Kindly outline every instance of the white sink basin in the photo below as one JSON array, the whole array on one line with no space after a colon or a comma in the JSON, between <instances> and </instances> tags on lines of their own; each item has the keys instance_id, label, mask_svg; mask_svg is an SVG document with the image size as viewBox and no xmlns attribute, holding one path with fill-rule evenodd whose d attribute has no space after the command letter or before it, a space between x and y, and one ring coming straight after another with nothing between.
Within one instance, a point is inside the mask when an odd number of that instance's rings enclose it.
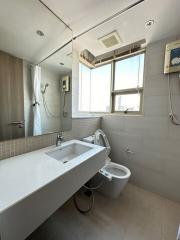
<instances>
[{"instance_id":1,"label":"white sink basin","mask_svg":"<svg viewBox=\"0 0 180 240\"><path fill-rule=\"evenodd\" d=\"M0 161L0 182L4 184L0 184L0 240L24 240L39 226L61 206L82 186L104 166L106 157L105 148L100 146L79 141L74 139L63 143L61 146L57 147L53 146Z\"/></svg>"},{"instance_id":2,"label":"white sink basin","mask_svg":"<svg viewBox=\"0 0 180 240\"><path fill-rule=\"evenodd\" d=\"M63 163L66 163L87 152L92 149L91 147L82 145L83 144L77 143L73 143L67 146L61 147L55 150L52 150L46 153L49 156Z\"/></svg>"}]
</instances>

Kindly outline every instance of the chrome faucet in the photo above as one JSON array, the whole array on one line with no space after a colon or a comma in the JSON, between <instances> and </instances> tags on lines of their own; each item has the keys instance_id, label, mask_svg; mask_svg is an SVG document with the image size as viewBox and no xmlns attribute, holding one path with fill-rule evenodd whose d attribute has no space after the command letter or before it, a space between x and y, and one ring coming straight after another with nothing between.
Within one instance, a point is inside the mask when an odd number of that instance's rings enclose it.
<instances>
[{"instance_id":1,"label":"chrome faucet","mask_svg":"<svg viewBox=\"0 0 180 240\"><path fill-rule=\"evenodd\" d=\"M62 132L61 132L57 134L56 142L56 146L57 146L61 145L64 140L64 137L62 136Z\"/></svg>"}]
</instances>

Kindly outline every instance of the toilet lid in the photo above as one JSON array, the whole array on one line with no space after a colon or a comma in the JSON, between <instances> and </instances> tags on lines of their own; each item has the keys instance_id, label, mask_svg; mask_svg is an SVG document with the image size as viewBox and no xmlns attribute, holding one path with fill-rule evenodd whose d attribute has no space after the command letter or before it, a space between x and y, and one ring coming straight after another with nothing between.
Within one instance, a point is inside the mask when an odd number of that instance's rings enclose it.
<instances>
[{"instance_id":1,"label":"toilet lid","mask_svg":"<svg viewBox=\"0 0 180 240\"><path fill-rule=\"evenodd\" d=\"M109 156L111 149L109 142L104 132L100 129L99 129L95 132L94 137L94 143L98 145L103 146L106 148L106 152L108 156Z\"/></svg>"}]
</instances>

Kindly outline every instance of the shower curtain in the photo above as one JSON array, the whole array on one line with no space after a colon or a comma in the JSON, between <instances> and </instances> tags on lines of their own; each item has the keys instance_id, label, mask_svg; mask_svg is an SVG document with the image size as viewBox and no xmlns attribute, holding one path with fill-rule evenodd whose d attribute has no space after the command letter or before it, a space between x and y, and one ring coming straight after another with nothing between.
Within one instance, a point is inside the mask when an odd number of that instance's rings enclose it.
<instances>
[{"instance_id":1,"label":"shower curtain","mask_svg":"<svg viewBox=\"0 0 180 240\"><path fill-rule=\"evenodd\" d=\"M32 75L33 93L33 100L32 98L33 104L33 136L40 135L42 134L41 118L40 111L40 103L41 85L41 67L37 66L32 66Z\"/></svg>"}]
</instances>

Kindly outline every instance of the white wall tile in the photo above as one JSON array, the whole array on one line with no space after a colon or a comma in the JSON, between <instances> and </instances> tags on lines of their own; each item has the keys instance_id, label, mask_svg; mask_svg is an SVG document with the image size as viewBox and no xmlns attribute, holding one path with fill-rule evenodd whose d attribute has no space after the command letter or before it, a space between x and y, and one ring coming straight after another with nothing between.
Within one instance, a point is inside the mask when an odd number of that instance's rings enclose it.
<instances>
[{"instance_id":1,"label":"white wall tile","mask_svg":"<svg viewBox=\"0 0 180 240\"><path fill-rule=\"evenodd\" d=\"M143 116L104 116L102 120L102 127L108 135L112 149L111 156L113 161L114 161L129 167L132 173L131 181L142 187L165 196L174 200L180 201L180 193L177 189L180 183L180 126L176 126L171 123L169 119L168 85L168 77L163 74L164 66L165 44L175 39L171 38L153 43L147 46L145 63L144 84ZM180 122L180 82L178 78L178 74L173 74L170 76L171 80L173 97L173 104L177 117ZM135 153L131 155L124 152L124 147L128 146Z\"/></svg>"},{"instance_id":2,"label":"white wall tile","mask_svg":"<svg viewBox=\"0 0 180 240\"><path fill-rule=\"evenodd\" d=\"M163 116L167 118L167 117L169 113L168 102L167 94L166 96L152 96L144 97L144 107L143 105L144 111L144 115L147 116Z\"/></svg>"},{"instance_id":3,"label":"white wall tile","mask_svg":"<svg viewBox=\"0 0 180 240\"><path fill-rule=\"evenodd\" d=\"M108 116L104 116L101 121L101 127L104 129L119 131L124 131L124 119L123 117L108 115L110 116L106 115Z\"/></svg>"},{"instance_id":4,"label":"white wall tile","mask_svg":"<svg viewBox=\"0 0 180 240\"><path fill-rule=\"evenodd\" d=\"M167 138L168 134L168 118L166 117L147 116L141 116L143 117L125 117L125 131L129 133L133 133L140 134L143 136L149 137Z\"/></svg>"},{"instance_id":5,"label":"white wall tile","mask_svg":"<svg viewBox=\"0 0 180 240\"><path fill-rule=\"evenodd\" d=\"M144 88L144 96L155 96L153 95L162 96L167 96L168 94L168 79L161 74L156 74L158 75L152 75L146 76L146 78Z\"/></svg>"}]
</instances>

